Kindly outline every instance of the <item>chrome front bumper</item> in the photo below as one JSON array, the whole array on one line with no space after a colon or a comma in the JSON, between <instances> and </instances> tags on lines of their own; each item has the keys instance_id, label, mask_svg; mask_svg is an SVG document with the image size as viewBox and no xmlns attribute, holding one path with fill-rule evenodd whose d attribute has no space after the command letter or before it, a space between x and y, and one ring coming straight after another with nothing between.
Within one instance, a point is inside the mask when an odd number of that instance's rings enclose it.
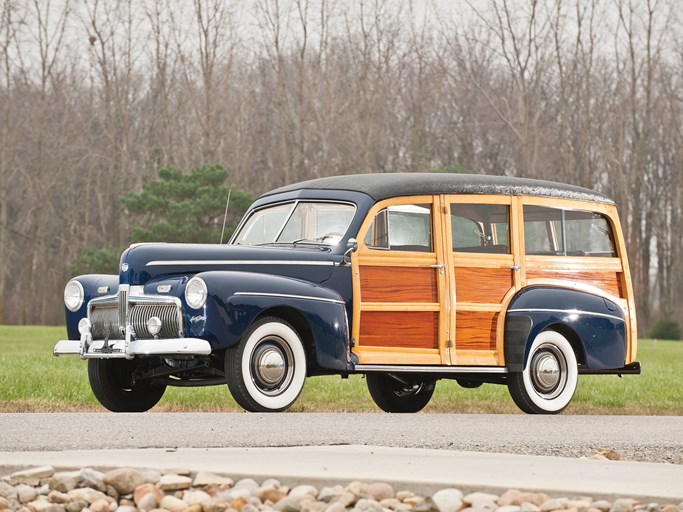
<instances>
[{"instance_id":1,"label":"chrome front bumper","mask_svg":"<svg viewBox=\"0 0 683 512\"><path fill-rule=\"evenodd\" d=\"M167 355L208 355L212 352L208 341L196 338L176 338L174 339L152 340L138 340L127 343L123 340L110 341L106 346L104 340L94 340L88 344L87 351L82 340L61 340L54 346L54 355L80 355L81 359L100 358L122 358L131 359L136 356Z\"/></svg>"}]
</instances>

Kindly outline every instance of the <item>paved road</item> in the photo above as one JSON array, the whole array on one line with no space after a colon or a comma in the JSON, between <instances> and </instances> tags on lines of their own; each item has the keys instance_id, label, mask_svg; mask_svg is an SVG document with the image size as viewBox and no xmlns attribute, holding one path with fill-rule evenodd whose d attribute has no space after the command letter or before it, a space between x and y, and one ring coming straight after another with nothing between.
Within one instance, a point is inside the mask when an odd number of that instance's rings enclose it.
<instances>
[{"instance_id":1,"label":"paved road","mask_svg":"<svg viewBox=\"0 0 683 512\"><path fill-rule=\"evenodd\" d=\"M264 447L336 445L359 445L432 449L573 457L587 457L600 448L612 449L628 460L646 462L683 464L683 417L479 415L437 414L395 415L379 413L355 414L291 413L275 414L223 413L149 413L143 414L77 413L47 413L43 414L0 414L0 451L56 451L80 449Z\"/></svg>"}]
</instances>

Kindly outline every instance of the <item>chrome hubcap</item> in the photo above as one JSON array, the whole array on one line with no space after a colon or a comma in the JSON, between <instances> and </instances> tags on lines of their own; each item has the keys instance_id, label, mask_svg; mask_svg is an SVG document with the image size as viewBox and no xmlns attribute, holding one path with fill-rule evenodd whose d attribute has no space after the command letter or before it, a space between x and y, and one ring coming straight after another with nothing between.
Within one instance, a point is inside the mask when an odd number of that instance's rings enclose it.
<instances>
[{"instance_id":1,"label":"chrome hubcap","mask_svg":"<svg viewBox=\"0 0 683 512\"><path fill-rule=\"evenodd\" d=\"M539 347L532 359L530 371L531 371L531 377L534 387L538 394L548 399L552 399L561 393L564 388L567 376L567 369L566 362L560 351L554 345L544 344Z\"/></svg>"},{"instance_id":2,"label":"chrome hubcap","mask_svg":"<svg viewBox=\"0 0 683 512\"><path fill-rule=\"evenodd\" d=\"M290 348L284 341L279 338L265 338L256 347L253 353L252 360L252 374L254 383L264 394L273 396L282 393L288 386L291 381L293 374L293 355Z\"/></svg>"}]
</instances>

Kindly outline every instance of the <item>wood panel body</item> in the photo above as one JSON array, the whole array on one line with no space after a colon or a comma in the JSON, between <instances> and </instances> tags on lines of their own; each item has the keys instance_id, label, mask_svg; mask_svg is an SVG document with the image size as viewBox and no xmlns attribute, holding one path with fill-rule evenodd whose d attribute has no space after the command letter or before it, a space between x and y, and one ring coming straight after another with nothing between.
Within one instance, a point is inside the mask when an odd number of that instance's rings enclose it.
<instances>
[{"instance_id":1,"label":"wood panel body","mask_svg":"<svg viewBox=\"0 0 683 512\"><path fill-rule=\"evenodd\" d=\"M456 313L456 355L461 351L496 351L497 328L499 312L477 311L458 311Z\"/></svg>"},{"instance_id":2,"label":"wood panel body","mask_svg":"<svg viewBox=\"0 0 683 512\"><path fill-rule=\"evenodd\" d=\"M588 285L596 288L607 294L611 295L616 298L623 298L625 295L623 290L621 277L619 273L608 271L597 272L566 270L559 270L551 268L547 268L543 270L527 270L526 274L528 282L533 282L537 283L544 282L563 282L569 285Z\"/></svg>"},{"instance_id":3,"label":"wood panel body","mask_svg":"<svg viewBox=\"0 0 683 512\"><path fill-rule=\"evenodd\" d=\"M455 278L457 289L457 297L458 303L491 303L500 304L503 299L511 287L512 279L512 270L508 268L506 269L494 268L469 268L455 266Z\"/></svg>"},{"instance_id":4,"label":"wood panel body","mask_svg":"<svg viewBox=\"0 0 683 512\"><path fill-rule=\"evenodd\" d=\"M405 311L401 312L391 311L363 311L364 318L360 328L361 346L378 347L409 348L417 348L438 350L438 340L439 312Z\"/></svg>"},{"instance_id":5,"label":"wood panel body","mask_svg":"<svg viewBox=\"0 0 683 512\"><path fill-rule=\"evenodd\" d=\"M423 302L433 303L438 302L438 285L435 271L431 268L374 266L364 264L360 277L361 302L412 302L416 303Z\"/></svg>"},{"instance_id":6,"label":"wood panel body","mask_svg":"<svg viewBox=\"0 0 683 512\"><path fill-rule=\"evenodd\" d=\"M504 365L504 334L505 312L516 294L525 287L542 285L566 287L589 292L615 300L627 313L628 336L627 363L636 361L636 323L633 294L624 241L615 206L557 199L501 196L444 196L399 198L377 203L358 233L359 250L352 255L354 299L353 351L362 364L411 364L485 366ZM523 208L524 204L589 210L604 214L612 225L618 258L525 255ZM433 253L424 253L369 250L362 242L365 232L376 212L390 204L411 204L432 204L433 224ZM450 205L458 202L504 204L509 206L510 254L462 253L452 251Z\"/></svg>"}]
</instances>

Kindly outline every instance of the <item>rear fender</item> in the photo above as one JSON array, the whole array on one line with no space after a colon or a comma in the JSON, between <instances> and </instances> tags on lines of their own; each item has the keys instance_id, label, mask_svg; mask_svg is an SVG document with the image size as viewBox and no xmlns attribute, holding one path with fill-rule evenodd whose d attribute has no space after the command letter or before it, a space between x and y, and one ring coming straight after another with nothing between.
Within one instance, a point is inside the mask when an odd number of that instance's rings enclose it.
<instances>
[{"instance_id":1,"label":"rear fender","mask_svg":"<svg viewBox=\"0 0 683 512\"><path fill-rule=\"evenodd\" d=\"M531 287L523 290L513 298L507 311L505 325L505 359L508 370L512 372L522 372L527 360L531 344L538 334L549 327L556 330L568 338L576 353L578 362L588 369L595 370L624 367L626 352L626 330L624 313L618 305L606 298L576 290L551 287Z\"/></svg>"},{"instance_id":2,"label":"rear fender","mask_svg":"<svg viewBox=\"0 0 683 512\"><path fill-rule=\"evenodd\" d=\"M209 296L205 307L201 310L186 309L185 323L188 336L208 339L214 351L229 348L239 342L244 333L257 318L266 315L276 315L298 327L304 342L315 355L315 362L323 369L348 370L348 357L349 337L345 303L336 292L313 283L281 276L231 271L212 271L196 274L206 282Z\"/></svg>"}]
</instances>

